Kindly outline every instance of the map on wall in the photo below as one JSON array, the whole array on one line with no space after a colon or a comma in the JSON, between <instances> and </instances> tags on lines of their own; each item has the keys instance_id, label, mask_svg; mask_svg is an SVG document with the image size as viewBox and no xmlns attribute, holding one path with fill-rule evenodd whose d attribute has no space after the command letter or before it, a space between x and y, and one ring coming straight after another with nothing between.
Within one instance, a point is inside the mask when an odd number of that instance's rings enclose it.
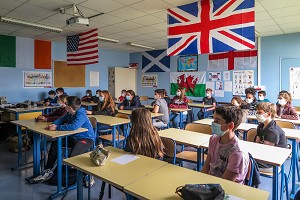
<instances>
[{"instance_id":1,"label":"map on wall","mask_svg":"<svg viewBox=\"0 0 300 200\"><path fill-rule=\"evenodd\" d=\"M291 67L290 70L290 91L292 95L293 99L300 99L300 67L294 68L296 67Z\"/></svg>"},{"instance_id":2,"label":"map on wall","mask_svg":"<svg viewBox=\"0 0 300 200\"><path fill-rule=\"evenodd\" d=\"M197 55L193 55L191 56L180 56L178 59L178 70L177 70L178 72L189 71L197 71L198 69L198 57Z\"/></svg>"}]
</instances>

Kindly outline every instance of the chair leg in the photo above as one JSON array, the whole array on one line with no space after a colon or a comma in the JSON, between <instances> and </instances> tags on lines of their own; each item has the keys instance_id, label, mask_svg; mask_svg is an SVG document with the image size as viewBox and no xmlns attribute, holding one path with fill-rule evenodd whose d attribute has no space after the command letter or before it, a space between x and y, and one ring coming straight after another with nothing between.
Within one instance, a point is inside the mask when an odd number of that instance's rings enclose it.
<instances>
[{"instance_id":1,"label":"chair leg","mask_svg":"<svg viewBox=\"0 0 300 200\"><path fill-rule=\"evenodd\" d=\"M111 185L109 183L109 187L108 190L109 190L108 194L108 198L111 199Z\"/></svg>"},{"instance_id":2,"label":"chair leg","mask_svg":"<svg viewBox=\"0 0 300 200\"><path fill-rule=\"evenodd\" d=\"M106 182L102 181L101 188L99 195L99 200L102 200L104 195L105 188Z\"/></svg>"},{"instance_id":3,"label":"chair leg","mask_svg":"<svg viewBox=\"0 0 300 200\"><path fill-rule=\"evenodd\" d=\"M288 200L289 199L289 195L288 184L288 178L286 174L287 173L284 173L284 177L286 190L286 199Z\"/></svg>"}]
</instances>

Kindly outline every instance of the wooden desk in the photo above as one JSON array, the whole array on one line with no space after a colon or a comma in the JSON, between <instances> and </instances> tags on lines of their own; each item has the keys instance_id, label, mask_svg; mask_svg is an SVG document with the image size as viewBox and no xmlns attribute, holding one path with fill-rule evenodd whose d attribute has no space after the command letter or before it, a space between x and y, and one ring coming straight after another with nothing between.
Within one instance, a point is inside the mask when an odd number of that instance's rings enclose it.
<instances>
[{"instance_id":1,"label":"wooden desk","mask_svg":"<svg viewBox=\"0 0 300 200\"><path fill-rule=\"evenodd\" d=\"M201 156L203 152L202 151L202 144L208 143L211 136L212 135L198 133L196 132L179 129L174 128L170 128L158 132L160 136L160 137L164 137L173 139L174 140L178 143L194 147L197 149L197 171L200 171L202 167L202 162Z\"/></svg>"},{"instance_id":2,"label":"wooden desk","mask_svg":"<svg viewBox=\"0 0 300 200\"><path fill-rule=\"evenodd\" d=\"M274 118L275 121L286 121L294 123L296 125L300 125L300 120L292 120L288 119ZM247 116L247 119L250 120L257 120L256 117L257 116L254 116L250 115L252 116Z\"/></svg>"},{"instance_id":3,"label":"wooden desk","mask_svg":"<svg viewBox=\"0 0 300 200\"><path fill-rule=\"evenodd\" d=\"M181 129L183 129L183 113L188 111L192 109L186 108L171 108L170 111L175 113L179 113L180 118L179 123L180 130Z\"/></svg>"},{"instance_id":4,"label":"wooden desk","mask_svg":"<svg viewBox=\"0 0 300 200\"><path fill-rule=\"evenodd\" d=\"M146 109L153 110L154 106L150 105L144 105Z\"/></svg>"},{"instance_id":5,"label":"wooden desk","mask_svg":"<svg viewBox=\"0 0 300 200\"><path fill-rule=\"evenodd\" d=\"M203 111L203 117L206 118L207 116L207 109L213 107L213 105L205 105L201 103L188 103L189 107L193 108L191 109L196 108L200 108L201 109L202 107Z\"/></svg>"},{"instance_id":6,"label":"wooden desk","mask_svg":"<svg viewBox=\"0 0 300 200\"><path fill-rule=\"evenodd\" d=\"M50 198L54 198L64 193L64 191L62 188L62 137L72 135L78 133L87 131L88 130L84 128L80 128L76 130L72 131L50 131L45 129L46 126L51 123L45 122L36 122L33 120L20 120L10 122L19 126L25 127L25 128L34 132L33 139L33 145L34 151L33 149L34 176L36 176L41 173L40 172L40 143L41 139L40 137L41 135L57 139L57 169L58 173L57 184L57 191L56 193L51 195ZM19 138L18 142L19 148L19 153L22 146L22 142Z\"/></svg>"},{"instance_id":7,"label":"wooden desk","mask_svg":"<svg viewBox=\"0 0 300 200\"><path fill-rule=\"evenodd\" d=\"M265 191L247 186L223 179L198 172L188 169L168 164L148 175L124 187L125 192L131 195L140 199L151 199L170 200L183 199L175 193L177 187L182 186L186 184L198 184L217 183L221 185L224 190L226 194L230 194L243 199L253 199L268 200L269 193Z\"/></svg>"},{"instance_id":8,"label":"wooden desk","mask_svg":"<svg viewBox=\"0 0 300 200\"><path fill-rule=\"evenodd\" d=\"M140 155L137 155L139 158L131 162L124 165L119 164L111 161L110 160L129 153L122 150L111 147L106 147L112 152L108 160L104 166L98 166L94 164L90 158L88 153L69 158L64 160L64 163L73 167L79 170L78 184L77 189L77 199L83 199L82 192L82 172L91 175L104 181L110 184L119 189L123 190L125 186L143 177L164 166L168 163L155 159L154 159Z\"/></svg>"},{"instance_id":9,"label":"wooden desk","mask_svg":"<svg viewBox=\"0 0 300 200\"><path fill-rule=\"evenodd\" d=\"M215 119L206 118L204 119L193 121L193 123L197 123L207 125L211 125L214 120Z\"/></svg>"},{"instance_id":10,"label":"wooden desk","mask_svg":"<svg viewBox=\"0 0 300 200\"><path fill-rule=\"evenodd\" d=\"M128 119L121 118L109 116L101 115L89 115L87 116L95 117L98 123L104 124L109 126L112 127L113 145L115 148L116 146L116 128L118 125L129 124L130 122L130 120ZM124 125L125 129L125 133L127 131L127 127L125 126Z\"/></svg>"},{"instance_id":11,"label":"wooden desk","mask_svg":"<svg viewBox=\"0 0 300 200\"><path fill-rule=\"evenodd\" d=\"M83 106L87 106L85 107L91 106L95 106L99 104L97 103L90 102L82 101L81 104Z\"/></svg>"},{"instance_id":12,"label":"wooden desk","mask_svg":"<svg viewBox=\"0 0 300 200\"><path fill-rule=\"evenodd\" d=\"M296 111L297 114L300 115L300 111Z\"/></svg>"},{"instance_id":13,"label":"wooden desk","mask_svg":"<svg viewBox=\"0 0 300 200\"><path fill-rule=\"evenodd\" d=\"M133 110L118 110L119 113L128 114L126 115L131 115L132 111ZM152 118L162 116L165 114L161 113L152 113L151 111L151 116Z\"/></svg>"}]
</instances>

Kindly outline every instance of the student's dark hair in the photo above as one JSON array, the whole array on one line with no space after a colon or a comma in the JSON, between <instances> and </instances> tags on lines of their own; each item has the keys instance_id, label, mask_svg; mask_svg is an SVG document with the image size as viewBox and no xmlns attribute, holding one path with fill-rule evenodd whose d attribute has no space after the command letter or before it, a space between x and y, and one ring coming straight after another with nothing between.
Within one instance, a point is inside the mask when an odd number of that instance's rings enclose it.
<instances>
[{"instance_id":1,"label":"student's dark hair","mask_svg":"<svg viewBox=\"0 0 300 200\"><path fill-rule=\"evenodd\" d=\"M210 88L206 88L206 91L208 91L212 92L212 89Z\"/></svg>"},{"instance_id":2,"label":"student's dark hair","mask_svg":"<svg viewBox=\"0 0 300 200\"><path fill-rule=\"evenodd\" d=\"M135 92L132 90L127 90L126 93L128 93L132 96L135 97Z\"/></svg>"},{"instance_id":3,"label":"student's dark hair","mask_svg":"<svg viewBox=\"0 0 300 200\"><path fill-rule=\"evenodd\" d=\"M252 87L248 87L250 88L246 88L245 91L246 96L248 94L252 94L255 98L256 93L256 89Z\"/></svg>"},{"instance_id":4,"label":"student's dark hair","mask_svg":"<svg viewBox=\"0 0 300 200\"><path fill-rule=\"evenodd\" d=\"M54 90L50 90L48 93L48 95L56 95L56 92Z\"/></svg>"},{"instance_id":5,"label":"student's dark hair","mask_svg":"<svg viewBox=\"0 0 300 200\"><path fill-rule=\"evenodd\" d=\"M102 90L98 89L97 88L96 93L100 93L101 91Z\"/></svg>"},{"instance_id":6,"label":"student's dark hair","mask_svg":"<svg viewBox=\"0 0 300 200\"><path fill-rule=\"evenodd\" d=\"M61 87L60 87L56 89L56 92L60 92L64 93L64 89Z\"/></svg>"},{"instance_id":7,"label":"student's dark hair","mask_svg":"<svg viewBox=\"0 0 300 200\"><path fill-rule=\"evenodd\" d=\"M156 89L154 92L154 93L159 95L159 96L163 98L164 97L164 93L163 89Z\"/></svg>"},{"instance_id":8,"label":"student's dark hair","mask_svg":"<svg viewBox=\"0 0 300 200\"><path fill-rule=\"evenodd\" d=\"M235 106L220 106L216 108L215 112L223 118L226 122L227 123L233 122L234 124L234 129L232 130L236 130L236 129L241 123L243 114L241 109Z\"/></svg>"},{"instance_id":9,"label":"student's dark hair","mask_svg":"<svg viewBox=\"0 0 300 200\"><path fill-rule=\"evenodd\" d=\"M92 96L92 91L90 90L86 90L86 94L87 93L90 95L88 96Z\"/></svg>"},{"instance_id":10,"label":"student's dark hair","mask_svg":"<svg viewBox=\"0 0 300 200\"><path fill-rule=\"evenodd\" d=\"M61 102L66 102L67 100L68 95L62 94L64 95L60 95L58 98L58 100L63 101Z\"/></svg>"},{"instance_id":11,"label":"student's dark hair","mask_svg":"<svg viewBox=\"0 0 300 200\"><path fill-rule=\"evenodd\" d=\"M165 96L167 96L167 90L166 89L162 89L164 93Z\"/></svg>"},{"instance_id":12,"label":"student's dark hair","mask_svg":"<svg viewBox=\"0 0 300 200\"><path fill-rule=\"evenodd\" d=\"M266 92L264 91L258 91L258 95L261 94L264 96L266 96Z\"/></svg>"},{"instance_id":13,"label":"student's dark hair","mask_svg":"<svg viewBox=\"0 0 300 200\"><path fill-rule=\"evenodd\" d=\"M81 107L81 102L80 98L79 98L75 96L68 96L67 99L67 105L71 107L76 111Z\"/></svg>"},{"instance_id":14,"label":"student's dark hair","mask_svg":"<svg viewBox=\"0 0 300 200\"><path fill-rule=\"evenodd\" d=\"M121 89L121 93L125 92L126 93L127 92L124 88L122 91Z\"/></svg>"}]
</instances>

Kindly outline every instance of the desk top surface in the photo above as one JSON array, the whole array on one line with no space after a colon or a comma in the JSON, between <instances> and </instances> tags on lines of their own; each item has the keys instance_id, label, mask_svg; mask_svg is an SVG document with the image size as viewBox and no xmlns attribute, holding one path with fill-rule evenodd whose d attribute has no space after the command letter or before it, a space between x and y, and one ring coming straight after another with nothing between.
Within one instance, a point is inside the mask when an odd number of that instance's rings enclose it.
<instances>
[{"instance_id":1,"label":"desk top surface","mask_svg":"<svg viewBox=\"0 0 300 200\"><path fill-rule=\"evenodd\" d=\"M300 125L300 120L292 120L288 119L274 118L275 121L286 121L291 122L297 125ZM247 119L252 120L258 120L255 118L257 117L253 115L249 115L248 114Z\"/></svg>"},{"instance_id":2,"label":"desk top surface","mask_svg":"<svg viewBox=\"0 0 300 200\"><path fill-rule=\"evenodd\" d=\"M201 103L189 103L187 104L191 107L205 108L210 108L214 105L205 105Z\"/></svg>"},{"instance_id":3,"label":"desk top surface","mask_svg":"<svg viewBox=\"0 0 300 200\"><path fill-rule=\"evenodd\" d=\"M90 102L82 101L81 104L83 106L94 106L98 105L98 103Z\"/></svg>"},{"instance_id":4,"label":"desk top surface","mask_svg":"<svg viewBox=\"0 0 300 200\"><path fill-rule=\"evenodd\" d=\"M211 135L199 133L191 131L183 130L174 128L170 128L158 132L161 137L171 138L172 139L179 143L191 146L198 148L202 146L202 144L204 144L208 142Z\"/></svg>"},{"instance_id":5,"label":"desk top surface","mask_svg":"<svg viewBox=\"0 0 300 200\"><path fill-rule=\"evenodd\" d=\"M56 138L64 136L71 135L78 133L87 131L88 130L84 128L80 128L76 130L72 131L50 131L45 129L47 125L51 124L48 122L35 122L34 119L29 119L31 120L23 120L11 121L11 123L21 126L38 133L52 138Z\"/></svg>"},{"instance_id":6,"label":"desk top surface","mask_svg":"<svg viewBox=\"0 0 300 200\"><path fill-rule=\"evenodd\" d=\"M186 184L199 184L216 183L220 184L225 191L226 194L230 194L243 199L268 199L269 193L265 191L247 186L223 179L188 169L169 164L168 164L148 175L126 186L125 187L125 192L130 194L141 199L166 199L164 200L177 199L183 199L175 193L177 187L182 186Z\"/></svg>"},{"instance_id":7,"label":"desk top surface","mask_svg":"<svg viewBox=\"0 0 300 200\"><path fill-rule=\"evenodd\" d=\"M130 120L128 119L115 117L111 116L99 115L88 115L88 117L95 117L97 121L97 122L111 126L119 125L124 124L126 124L130 122Z\"/></svg>"},{"instance_id":8,"label":"desk top surface","mask_svg":"<svg viewBox=\"0 0 300 200\"><path fill-rule=\"evenodd\" d=\"M128 114L126 115L131 115L132 111L133 110L118 110L119 113ZM152 118L155 117L163 116L165 114L161 113L152 113L151 111L151 116Z\"/></svg>"},{"instance_id":9,"label":"desk top surface","mask_svg":"<svg viewBox=\"0 0 300 200\"><path fill-rule=\"evenodd\" d=\"M133 161L123 165L111 161L111 160L126 154L131 154L122 150L111 147L107 147L111 152L110 156L108 160L104 166L98 166L92 162L89 156L89 153L87 153L72 157L64 160L64 162L73 167L81 171L103 180L103 181L107 182L112 185L121 189L125 186L145 176L162 167L168 163L159 160L139 155L137 155L139 158Z\"/></svg>"},{"instance_id":10,"label":"desk top surface","mask_svg":"<svg viewBox=\"0 0 300 200\"><path fill-rule=\"evenodd\" d=\"M170 110L173 112L183 112L191 110L190 108L171 108Z\"/></svg>"}]
</instances>

